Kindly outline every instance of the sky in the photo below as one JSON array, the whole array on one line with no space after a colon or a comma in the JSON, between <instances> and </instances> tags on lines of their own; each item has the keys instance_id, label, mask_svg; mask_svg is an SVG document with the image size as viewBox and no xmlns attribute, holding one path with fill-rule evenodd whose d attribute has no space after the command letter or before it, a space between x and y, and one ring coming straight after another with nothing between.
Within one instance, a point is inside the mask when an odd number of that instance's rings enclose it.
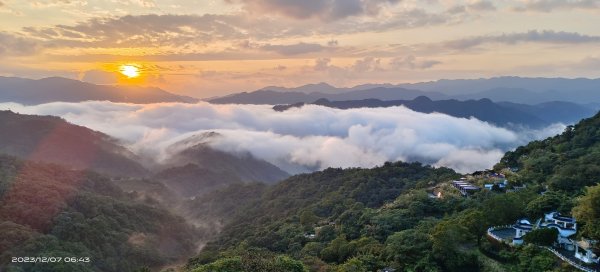
<instances>
[{"instance_id":1,"label":"sky","mask_svg":"<svg viewBox=\"0 0 600 272\"><path fill-rule=\"evenodd\" d=\"M136 84L160 87L171 92L202 98L253 90L272 85L291 87L310 83L325 82L342 87L368 83L398 83L461 78L477 78L510 75L536 77L600 78L600 0L270 0L209 0L199 1L179 0L34 0L30 1L0 0L0 75L33 78L61 76L99 84ZM121 65L135 65L141 72L138 78L128 78L119 73Z\"/></svg>"}]
</instances>

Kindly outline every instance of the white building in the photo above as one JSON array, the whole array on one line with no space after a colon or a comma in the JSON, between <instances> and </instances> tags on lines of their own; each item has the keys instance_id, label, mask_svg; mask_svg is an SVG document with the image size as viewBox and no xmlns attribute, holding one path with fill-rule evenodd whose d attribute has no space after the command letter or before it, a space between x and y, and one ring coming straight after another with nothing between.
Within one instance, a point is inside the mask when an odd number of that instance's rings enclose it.
<instances>
[{"instance_id":1,"label":"white building","mask_svg":"<svg viewBox=\"0 0 600 272\"><path fill-rule=\"evenodd\" d=\"M557 212L552 212L544 215L543 222L540 223L540 228L555 228L559 233L557 240L557 243L559 247L572 251L575 250L575 244L569 237L573 236L577 231L577 224L575 219L571 217L564 216Z\"/></svg>"},{"instance_id":2,"label":"white building","mask_svg":"<svg viewBox=\"0 0 600 272\"><path fill-rule=\"evenodd\" d=\"M584 239L576 243L575 248L575 257L580 260L586 263L591 264L595 263L596 264L600 263L600 259L596 253L594 251L594 247L598 241L593 241Z\"/></svg>"},{"instance_id":3,"label":"white building","mask_svg":"<svg viewBox=\"0 0 600 272\"><path fill-rule=\"evenodd\" d=\"M516 231L516 233L512 243L515 245L519 245L523 244L523 236L534 229L545 228L553 228L557 230L558 234L556 242L556 246L571 251L576 250L574 242L569 237L573 236L577 231L577 224L575 218L564 216L557 212L552 212L544 215L545 216L534 225L529 221L525 219L518 220L513 226Z\"/></svg>"},{"instance_id":4,"label":"white building","mask_svg":"<svg viewBox=\"0 0 600 272\"><path fill-rule=\"evenodd\" d=\"M516 222L513 226L513 227L516 231L515 237L513 239L512 243L515 245L522 245L523 243L523 238L527 233L532 231L533 230L533 226L529 221L525 219L521 219Z\"/></svg>"}]
</instances>

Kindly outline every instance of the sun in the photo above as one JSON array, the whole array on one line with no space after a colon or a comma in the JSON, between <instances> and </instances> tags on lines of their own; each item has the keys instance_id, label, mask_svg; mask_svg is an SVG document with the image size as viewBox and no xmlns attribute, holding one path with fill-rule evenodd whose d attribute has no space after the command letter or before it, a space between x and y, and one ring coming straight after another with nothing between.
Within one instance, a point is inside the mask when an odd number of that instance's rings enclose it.
<instances>
[{"instance_id":1,"label":"sun","mask_svg":"<svg viewBox=\"0 0 600 272\"><path fill-rule=\"evenodd\" d=\"M133 65L121 65L119 68L119 72L129 78L135 78L139 76L140 74L140 70L137 66Z\"/></svg>"}]
</instances>

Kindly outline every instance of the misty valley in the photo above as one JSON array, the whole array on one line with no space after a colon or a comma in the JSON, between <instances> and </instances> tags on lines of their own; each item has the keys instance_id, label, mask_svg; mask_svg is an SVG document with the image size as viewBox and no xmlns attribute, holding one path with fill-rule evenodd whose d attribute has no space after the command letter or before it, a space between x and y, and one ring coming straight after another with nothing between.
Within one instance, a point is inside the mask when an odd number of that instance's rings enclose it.
<instances>
[{"instance_id":1,"label":"misty valley","mask_svg":"<svg viewBox=\"0 0 600 272\"><path fill-rule=\"evenodd\" d=\"M600 272L600 15L600 0L57 0L0 0L0 272Z\"/></svg>"},{"instance_id":2,"label":"misty valley","mask_svg":"<svg viewBox=\"0 0 600 272\"><path fill-rule=\"evenodd\" d=\"M327 84L312 84L294 88L272 87L201 100L153 88L98 85L64 78L28 79L0 76L0 271L183 271L188 272L299 271L598 271L600 251L600 125L598 80L542 78L498 78L433 82L398 85L361 85L351 88L337 88ZM529 89L526 95L503 99L508 89ZM547 87L572 86L569 91Z\"/></svg>"}]
</instances>

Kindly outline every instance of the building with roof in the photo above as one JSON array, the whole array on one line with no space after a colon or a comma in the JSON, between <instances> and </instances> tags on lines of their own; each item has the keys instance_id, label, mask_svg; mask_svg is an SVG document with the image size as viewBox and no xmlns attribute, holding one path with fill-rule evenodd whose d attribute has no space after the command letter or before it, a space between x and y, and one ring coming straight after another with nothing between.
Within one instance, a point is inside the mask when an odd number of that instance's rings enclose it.
<instances>
[{"instance_id":1,"label":"building with roof","mask_svg":"<svg viewBox=\"0 0 600 272\"><path fill-rule=\"evenodd\" d=\"M539 228L552 228L556 229L559 233L557 240L558 247L566 249L570 251L575 250L575 243L569 238L576 234L577 230L577 224L575 219L571 217L562 215L557 212L552 212L544 215L543 221L540 224Z\"/></svg>"},{"instance_id":2,"label":"building with roof","mask_svg":"<svg viewBox=\"0 0 600 272\"><path fill-rule=\"evenodd\" d=\"M456 181L452 181L452 185L457 189L460 191L463 196L467 196L481 190L481 188L463 180L454 180Z\"/></svg>"},{"instance_id":3,"label":"building with roof","mask_svg":"<svg viewBox=\"0 0 600 272\"><path fill-rule=\"evenodd\" d=\"M484 188L488 190L492 190L493 189L495 185L500 189L505 189L507 187L508 183L508 181L506 180L502 180L501 182L497 182L484 184Z\"/></svg>"},{"instance_id":4,"label":"building with roof","mask_svg":"<svg viewBox=\"0 0 600 272\"><path fill-rule=\"evenodd\" d=\"M533 230L533 225L526 219L520 219L513 225L513 229L515 229L515 235L512 241L513 245L522 245L523 243L523 237L529 232Z\"/></svg>"},{"instance_id":5,"label":"building with roof","mask_svg":"<svg viewBox=\"0 0 600 272\"><path fill-rule=\"evenodd\" d=\"M512 244L517 245L523 244L523 237L529 232L535 229L546 228L553 228L559 231L555 245L558 247L571 251L575 251L575 244L571 238L577 231L577 224L574 218L562 215L557 212L552 212L544 215L542 219L538 220L535 225L526 219L519 219L513 226L516 232L512 242Z\"/></svg>"}]
</instances>

